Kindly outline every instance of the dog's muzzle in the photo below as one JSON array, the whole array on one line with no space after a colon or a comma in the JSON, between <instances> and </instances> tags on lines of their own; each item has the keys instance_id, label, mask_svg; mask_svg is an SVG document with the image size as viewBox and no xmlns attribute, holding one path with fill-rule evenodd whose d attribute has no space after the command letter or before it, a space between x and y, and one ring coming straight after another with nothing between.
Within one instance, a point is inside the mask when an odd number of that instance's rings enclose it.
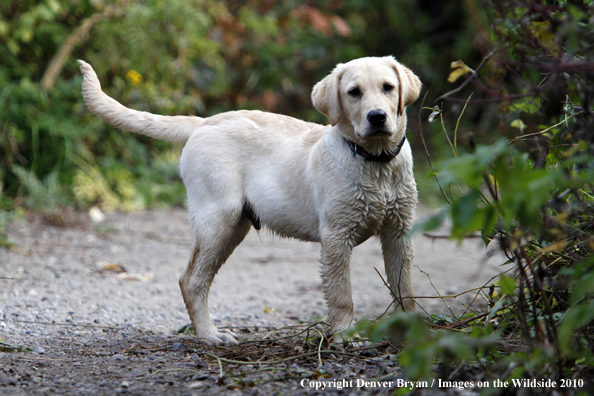
<instances>
[{"instance_id":1,"label":"dog's muzzle","mask_svg":"<svg viewBox=\"0 0 594 396\"><path fill-rule=\"evenodd\" d=\"M370 125L364 137L379 137L388 136L392 133L384 127L387 120L387 114L384 110L379 109L370 111L367 115L367 120Z\"/></svg>"},{"instance_id":2,"label":"dog's muzzle","mask_svg":"<svg viewBox=\"0 0 594 396\"><path fill-rule=\"evenodd\" d=\"M381 127L385 124L387 117L387 115L385 111L381 110L371 110L367 115L367 119L369 123L373 126L377 128Z\"/></svg>"}]
</instances>

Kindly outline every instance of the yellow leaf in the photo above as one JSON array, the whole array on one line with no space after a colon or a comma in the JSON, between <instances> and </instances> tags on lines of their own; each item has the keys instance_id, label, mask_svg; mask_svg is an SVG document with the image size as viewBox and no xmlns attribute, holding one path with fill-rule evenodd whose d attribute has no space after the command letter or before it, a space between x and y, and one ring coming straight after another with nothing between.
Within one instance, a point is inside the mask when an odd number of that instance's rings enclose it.
<instances>
[{"instance_id":1,"label":"yellow leaf","mask_svg":"<svg viewBox=\"0 0 594 396\"><path fill-rule=\"evenodd\" d=\"M448 82L452 83L454 82L460 77L466 74L471 73L474 71L466 65L463 61L459 60L457 61L451 62L451 68L454 69L450 74L448 78Z\"/></svg>"},{"instance_id":2,"label":"yellow leaf","mask_svg":"<svg viewBox=\"0 0 594 396\"><path fill-rule=\"evenodd\" d=\"M462 69L457 69L453 71L452 71L449 76L448 78L448 82L452 83L454 82L460 77L467 73Z\"/></svg>"},{"instance_id":3,"label":"yellow leaf","mask_svg":"<svg viewBox=\"0 0 594 396\"><path fill-rule=\"evenodd\" d=\"M510 124L511 127L521 129L519 130L523 132L523 131L526 127L526 126L521 119L514 119Z\"/></svg>"}]
</instances>

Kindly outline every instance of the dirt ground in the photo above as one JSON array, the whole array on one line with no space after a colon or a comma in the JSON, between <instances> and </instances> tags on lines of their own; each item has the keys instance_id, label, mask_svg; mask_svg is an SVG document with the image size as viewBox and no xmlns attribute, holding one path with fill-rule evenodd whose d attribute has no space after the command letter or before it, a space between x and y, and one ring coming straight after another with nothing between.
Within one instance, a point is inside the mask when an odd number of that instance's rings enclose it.
<instances>
[{"instance_id":1,"label":"dirt ground","mask_svg":"<svg viewBox=\"0 0 594 396\"><path fill-rule=\"evenodd\" d=\"M178 279L187 262L191 246L191 232L183 208L130 214L109 214L103 223L94 226L86 213L64 213L58 218L35 215L8 225L12 248L0 248L0 358L0 395L59 394L135 394L254 394L341 394L391 392L400 385L396 382L379 388L363 385L357 389L357 380L380 378L402 379L392 348L344 348L337 344L324 345L318 354L320 335L329 330L321 323L299 333L324 318L325 308L318 265L319 245L278 238L265 232L251 232L217 275L210 296L210 312L217 326L229 328L239 335L240 345L212 347L200 344L193 336L175 333L189 321L178 286ZM487 257L481 239L471 239L458 246L449 240L418 235L415 239L414 289L418 296L429 297L438 295L430 281L442 295L452 295L482 285L501 271L502 256ZM370 240L355 249L352 260L352 278L356 317L375 319L391 304L389 293L376 269L383 275L383 264L378 240ZM449 309L438 299L423 298L417 302L428 313L447 314ZM447 301L451 309L458 313L464 312L476 293L469 293ZM415 392L421 395L468 394L469 390L427 388ZM330 391L315 388L315 384L331 381L355 381L348 383L329 385ZM479 312L486 308L480 296L471 307Z\"/></svg>"}]
</instances>

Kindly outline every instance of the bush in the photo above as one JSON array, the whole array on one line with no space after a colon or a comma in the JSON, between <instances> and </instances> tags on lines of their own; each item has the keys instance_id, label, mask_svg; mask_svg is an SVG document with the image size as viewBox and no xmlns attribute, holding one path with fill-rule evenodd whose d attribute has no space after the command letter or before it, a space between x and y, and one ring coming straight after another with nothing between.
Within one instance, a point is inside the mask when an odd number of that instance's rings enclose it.
<instances>
[{"instance_id":1,"label":"bush","mask_svg":"<svg viewBox=\"0 0 594 396\"><path fill-rule=\"evenodd\" d=\"M385 335L406 343L400 361L409 376L415 378L430 375L430 365L439 361L442 373L452 369L452 363L474 361L501 379L528 378L582 378L594 365L593 300L594 252L594 109L594 61L591 49L594 42L594 3L572 4L557 1L547 5L512 1L484 3L489 29L481 43L486 54L475 71L461 61L452 62L451 82L466 76L458 88L439 97L446 105L425 108L430 120L442 119L439 127L454 157L433 167L430 175L436 178L448 206L416 229L432 230L446 218L452 219L451 237L458 240L479 232L486 244L498 244L508 257L507 268L493 285L488 285L489 310L483 313L450 319L445 328L463 330L469 336L443 333L443 322L438 332L429 332L415 317L397 315L369 328L372 335ZM464 116L496 114L498 127L490 130L491 145L477 144L478 135L463 130ZM498 348L468 349L477 345L489 345L496 338ZM456 123L451 136L446 129L449 120ZM429 325L434 326L438 318L430 316ZM421 367L419 361L430 361Z\"/></svg>"}]
</instances>

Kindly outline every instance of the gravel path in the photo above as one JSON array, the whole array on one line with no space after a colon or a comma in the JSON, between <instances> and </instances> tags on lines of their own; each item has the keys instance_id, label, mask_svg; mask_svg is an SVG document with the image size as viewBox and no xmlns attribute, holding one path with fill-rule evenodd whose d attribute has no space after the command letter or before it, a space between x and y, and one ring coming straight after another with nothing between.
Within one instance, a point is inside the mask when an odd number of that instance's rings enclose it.
<instances>
[{"instance_id":1,"label":"gravel path","mask_svg":"<svg viewBox=\"0 0 594 396\"><path fill-rule=\"evenodd\" d=\"M109 214L105 222L97 226L92 225L85 214L64 214L67 227L55 227L39 216L9 224L9 234L14 245L11 249L0 248L0 277L14 279L0 279L0 339L11 345L24 345L46 356L68 356L68 350L80 346L105 341L104 349L94 349L95 356L107 355L111 360L128 337L139 337L148 342L153 335L169 340L173 331L189 322L179 289L178 279L187 262L191 246L191 232L183 209L128 214ZM278 238L267 233L252 231L217 275L210 296L211 313L218 326L274 327L293 325L325 315L325 308L318 265L319 245ZM430 275L435 286L442 294L455 294L481 285L500 271L501 256L486 259L481 239L471 239L459 246L445 239L431 239L420 235L415 238L415 264ZM352 260L353 296L357 318L374 318L383 313L390 303L389 293L373 267L384 273L379 243L375 238L356 248ZM11 388L13 375L22 382L26 376L16 368L10 368L18 354L0 353L0 395ZM419 296L436 296L426 275L415 269L414 274L415 293ZM445 305L437 299L423 299L418 301L429 313L447 313ZM470 293L448 301L453 310L461 313L474 294ZM60 385L42 378L37 383L36 391L60 389ZM474 309L485 309L479 296ZM116 338L113 334L112 329L118 329Z\"/></svg>"}]
</instances>

